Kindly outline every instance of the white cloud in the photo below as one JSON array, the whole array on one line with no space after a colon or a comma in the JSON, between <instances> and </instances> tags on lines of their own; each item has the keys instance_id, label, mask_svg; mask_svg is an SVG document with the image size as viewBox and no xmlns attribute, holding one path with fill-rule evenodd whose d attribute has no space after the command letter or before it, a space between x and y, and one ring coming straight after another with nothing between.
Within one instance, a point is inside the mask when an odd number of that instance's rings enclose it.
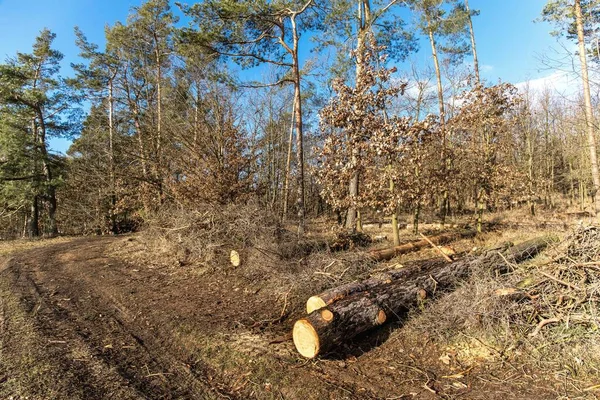
<instances>
[{"instance_id":1,"label":"white cloud","mask_svg":"<svg viewBox=\"0 0 600 400\"><path fill-rule=\"evenodd\" d=\"M546 76L530 80L517 83L515 85L521 92L529 92L532 97L536 97L549 90L553 96L571 98L578 95L581 87L579 79L575 74L562 71L555 71Z\"/></svg>"}]
</instances>

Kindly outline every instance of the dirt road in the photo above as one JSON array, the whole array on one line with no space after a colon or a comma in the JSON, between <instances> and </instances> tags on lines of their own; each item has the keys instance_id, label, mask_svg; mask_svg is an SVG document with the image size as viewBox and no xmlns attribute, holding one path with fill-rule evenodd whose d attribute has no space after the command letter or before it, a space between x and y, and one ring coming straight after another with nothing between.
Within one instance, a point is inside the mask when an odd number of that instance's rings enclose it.
<instances>
[{"instance_id":1,"label":"dirt road","mask_svg":"<svg viewBox=\"0 0 600 400\"><path fill-rule=\"evenodd\" d=\"M167 273L143 268L135 269L105 255L107 247L115 238L82 238L67 243L26 251L3 261L0 275L1 309L0 339L1 343L0 398L28 394L32 398L75 399L129 399L148 398L157 399L186 398L209 399L235 396L211 381L214 373L169 337L176 317L189 315L190 307L185 304L185 289L179 299L170 296L178 291L172 287L182 283Z\"/></svg>"}]
</instances>

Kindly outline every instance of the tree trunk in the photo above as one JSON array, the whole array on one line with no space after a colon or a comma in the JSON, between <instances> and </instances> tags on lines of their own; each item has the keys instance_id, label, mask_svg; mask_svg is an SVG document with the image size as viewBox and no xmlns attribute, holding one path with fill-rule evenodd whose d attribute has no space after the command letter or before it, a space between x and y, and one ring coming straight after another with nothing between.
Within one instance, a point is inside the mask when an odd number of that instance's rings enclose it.
<instances>
[{"instance_id":1,"label":"tree trunk","mask_svg":"<svg viewBox=\"0 0 600 400\"><path fill-rule=\"evenodd\" d=\"M54 236L58 235L58 229L56 221L57 204L56 193L56 187L51 184L48 186L47 193L48 215L48 223L49 221L48 229L48 233L50 237L54 237Z\"/></svg>"},{"instance_id":2,"label":"tree trunk","mask_svg":"<svg viewBox=\"0 0 600 400\"><path fill-rule=\"evenodd\" d=\"M484 196L485 190L482 186L478 189L478 193L476 198L477 214L477 231L478 233L482 233L483 218L483 215L485 207Z\"/></svg>"},{"instance_id":3,"label":"tree trunk","mask_svg":"<svg viewBox=\"0 0 600 400\"><path fill-rule=\"evenodd\" d=\"M355 205L351 205L348 209L346 219L346 229L356 230L357 220L357 209ZM351 202L354 203L358 196L358 172L355 172L352 177L349 186L349 194L351 198ZM358 161L358 157L353 154L352 159L353 165L356 165Z\"/></svg>"},{"instance_id":4,"label":"tree trunk","mask_svg":"<svg viewBox=\"0 0 600 400\"><path fill-rule=\"evenodd\" d=\"M108 104L109 134L109 164L110 206L109 215L111 223L111 231L113 234L117 234L116 215L116 204L117 200L116 195L115 162L114 157L114 109L113 86L113 82L114 76L108 81Z\"/></svg>"},{"instance_id":5,"label":"tree trunk","mask_svg":"<svg viewBox=\"0 0 600 400\"><path fill-rule=\"evenodd\" d=\"M418 201L413 212L413 232L415 235L419 233L419 227L420 211L421 205Z\"/></svg>"},{"instance_id":6,"label":"tree trunk","mask_svg":"<svg viewBox=\"0 0 600 400\"><path fill-rule=\"evenodd\" d=\"M370 257L377 261L382 261L391 259L399 255L417 251L431 245L424 239L412 242L406 244L390 248L369 251ZM475 237L476 233L475 231L464 231L459 233L449 233L443 234L430 238L433 243L437 245L445 244L458 239Z\"/></svg>"},{"instance_id":7,"label":"tree trunk","mask_svg":"<svg viewBox=\"0 0 600 400\"><path fill-rule=\"evenodd\" d=\"M356 90L360 92L359 82L363 74L365 57L367 36L371 30L371 22L370 0L358 0L358 21L356 53ZM362 232L362 224L361 215L356 205L352 204L348 209L346 221L346 228ZM356 169L349 184L349 194L353 203L357 200L359 193L359 173ZM355 169L359 167L361 156L355 148L352 152L352 163Z\"/></svg>"},{"instance_id":8,"label":"tree trunk","mask_svg":"<svg viewBox=\"0 0 600 400\"><path fill-rule=\"evenodd\" d=\"M534 180L533 158L534 154L533 138L532 137L533 133L531 128L529 123L527 127L526 140L528 159L527 163L528 171L528 182L529 190L528 203L528 207L532 216L536 215L535 214L535 205L533 200L533 196L535 191Z\"/></svg>"},{"instance_id":9,"label":"tree trunk","mask_svg":"<svg viewBox=\"0 0 600 400\"><path fill-rule=\"evenodd\" d=\"M399 232L398 219L398 214L397 210L394 210L392 214L391 220L392 222L393 240L394 246L399 246L400 244Z\"/></svg>"},{"instance_id":10,"label":"tree trunk","mask_svg":"<svg viewBox=\"0 0 600 400\"><path fill-rule=\"evenodd\" d=\"M473 270L482 268L504 272L514 263L519 263L535 256L546 247L549 242L547 238L540 238L510 248L501 254L497 251L491 251L482 256L448 264L433 271L429 271L407 280L396 280L366 291L361 291L313 312L306 317L297 321L293 329L294 344L301 355L308 358L313 358L357 336L357 335L384 323L387 319L404 313L427 297L435 296L442 290L446 290L454 286L461 280L466 278Z\"/></svg>"},{"instance_id":11,"label":"tree trunk","mask_svg":"<svg viewBox=\"0 0 600 400\"><path fill-rule=\"evenodd\" d=\"M292 104L291 124L290 126L288 147L286 164L285 173L284 190L283 197L283 204L282 219L285 220L287 216L288 211L289 193L289 187L291 171L291 164L293 145L293 139L295 119L296 101L295 95Z\"/></svg>"},{"instance_id":12,"label":"tree trunk","mask_svg":"<svg viewBox=\"0 0 600 400\"><path fill-rule=\"evenodd\" d=\"M431 27L429 27L428 33L434 64L435 73L436 77L438 102L440 123L440 127L442 138L442 147L441 156L443 168L445 171L447 169L446 146L445 115L445 110L441 72L437 51L437 47L433 31ZM445 184L442 195L441 220L442 225L444 225L447 211L448 190Z\"/></svg>"},{"instance_id":13,"label":"tree trunk","mask_svg":"<svg viewBox=\"0 0 600 400\"><path fill-rule=\"evenodd\" d=\"M293 67L294 85L295 117L296 141L296 159L298 171L297 176L297 200L296 200L298 216L298 236L303 236L305 231L305 205L304 198L305 194L304 185L304 169L303 146L303 122L302 113L300 75L298 53L298 47L299 39L294 14L291 19L293 38Z\"/></svg>"},{"instance_id":14,"label":"tree trunk","mask_svg":"<svg viewBox=\"0 0 600 400\"><path fill-rule=\"evenodd\" d=\"M38 196L34 195L31 203L30 210L27 221L27 231L26 233L28 238L39 237L40 233L39 232L39 213Z\"/></svg>"},{"instance_id":15,"label":"tree trunk","mask_svg":"<svg viewBox=\"0 0 600 400\"><path fill-rule=\"evenodd\" d=\"M579 50L579 54L581 67L584 96L588 146L591 165L591 171L593 183L594 205L594 210L597 215L600 211L600 196L596 196L600 188L600 174L598 168L595 137L594 126L594 120L589 81L586 54L582 11L581 6L581 0L575 0L575 12Z\"/></svg>"},{"instance_id":16,"label":"tree trunk","mask_svg":"<svg viewBox=\"0 0 600 400\"><path fill-rule=\"evenodd\" d=\"M58 235L58 228L56 222L57 201L56 196L56 185L52 182L53 178L49 163L49 158L46 141L46 125L42 109L37 107L36 112L38 120L38 126L39 132L37 145L39 146L42 164L42 170L46 186L46 192L43 196L48 205L48 227L47 229L48 235L52 237Z\"/></svg>"},{"instance_id":17,"label":"tree trunk","mask_svg":"<svg viewBox=\"0 0 600 400\"><path fill-rule=\"evenodd\" d=\"M474 31L468 0L465 0L465 5L466 11L468 15L468 23L470 35L471 45L473 57L474 70L477 84L481 83L480 77L478 60L476 48L476 44Z\"/></svg>"},{"instance_id":18,"label":"tree trunk","mask_svg":"<svg viewBox=\"0 0 600 400\"><path fill-rule=\"evenodd\" d=\"M153 34L155 49L156 75L157 95L157 103L156 108L157 112L156 141L156 163L155 167L156 173L156 177L158 188L159 202L160 204L164 203L164 191L163 184L164 184L162 155L163 151L162 144L163 139L162 120L162 74L161 55L159 47L159 40L155 31Z\"/></svg>"},{"instance_id":19,"label":"tree trunk","mask_svg":"<svg viewBox=\"0 0 600 400\"><path fill-rule=\"evenodd\" d=\"M575 194L574 183L573 172L572 163L573 162L569 161L569 174L570 192L569 196L570 200L569 205L573 206L575 202Z\"/></svg>"},{"instance_id":20,"label":"tree trunk","mask_svg":"<svg viewBox=\"0 0 600 400\"><path fill-rule=\"evenodd\" d=\"M414 266L406 266L399 269L384 272L371 277L365 280L352 282L327 290L317 295L311 297L307 300L306 307L307 314L332 304L343 299L347 298L356 293L375 290L380 287L399 281L406 281L416 276L438 268L439 266L448 264L445 260L431 260L424 262L422 261Z\"/></svg>"},{"instance_id":21,"label":"tree trunk","mask_svg":"<svg viewBox=\"0 0 600 400\"><path fill-rule=\"evenodd\" d=\"M304 318L297 321L293 328L293 340L296 348L303 357L312 358L325 352L334 346L354 337L359 334L384 323L388 317L385 312L373 299L363 295L348 301L336 303L335 307L330 307L315 311Z\"/></svg>"}]
</instances>

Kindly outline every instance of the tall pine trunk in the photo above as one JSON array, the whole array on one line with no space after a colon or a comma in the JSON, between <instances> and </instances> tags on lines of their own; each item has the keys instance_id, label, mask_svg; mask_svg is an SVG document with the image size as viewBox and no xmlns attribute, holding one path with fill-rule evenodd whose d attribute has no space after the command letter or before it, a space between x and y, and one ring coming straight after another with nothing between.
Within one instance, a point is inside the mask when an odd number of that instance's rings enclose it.
<instances>
[{"instance_id":1,"label":"tall pine trunk","mask_svg":"<svg viewBox=\"0 0 600 400\"><path fill-rule=\"evenodd\" d=\"M50 163L46 140L46 122L41 108L37 108L36 112L38 120L38 127L39 133L37 136L38 140L37 144L39 148L42 164L42 174L43 174L46 186L46 191L43 197L48 206L48 224L47 231L48 235L52 237L58 235L58 229L56 221L57 202L56 195L56 186L53 181L52 170L51 172Z\"/></svg>"},{"instance_id":2,"label":"tall pine trunk","mask_svg":"<svg viewBox=\"0 0 600 400\"><path fill-rule=\"evenodd\" d=\"M291 123L290 125L287 155L285 172L283 200L283 205L282 218L284 221L287 217L288 212L289 196L289 191L291 171L291 165L293 146L294 131L296 115L296 98L294 92L294 97L292 103Z\"/></svg>"},{"instance_id":3,"label":"tall pine trunk","mask_svg":"<svg viewBox=\"0 0 600 400\"><path fill-rule=\"evenodd\" d=\"M597 215L600 211L600 193L597 192L600 190L600 174L598 168L595 137L594 126L594 120L590 89L586 53L583 20L581 5L581 0L575 0L575 12L579 50L579 55L581 67L581 72L584 95L587 139L588 143L591 167L593 186L594 210Z\"/></svg>"},{"instance_id":4,"label":"tall pine trunk","mask_svg":"<svg viewBox=\"0 0 600 400\"><path fill-rule=\"evenodd\" d=\"M292 54L293 62L294 92L294 101L296 105L295 112L296 148L296 159L298 171L297 174L297 200L296 200L298 216L298 236L303 236L305 231L305 203L304 198L305 194L304 181L304 166L303 143L303 123L302 112L301 89L301 79L299 67L298 49L299 39L295 18L296 14L291 17L292 32L293 36L293 50Z\"/></svg>"},{"instance_id":5,"label":"tall pine trunk","mask_svg":"<svg viewBox=\"0 0 600 400\"><path fill-rule=\"evenodd\" d=\"M118 232L116 221L116 205L117 201L116 188L116 174L114 150L114 108L113 85L114 74L108 83L108 104L109 134L109 165L110 205L109 216L111 224L111 231L114 235Z\"/></svg>"},{"instance_id":6,"label":"tall pine trunk","mask_svg":"<svg viewBox=\"0 0 600 400\"><path fill-rule=\"evenodd\" d=\"M464 2L466 10L468 17L468 23L470 36L471 46L473 58L474 70L477 84L481 84L480 76L478 58L477 54L475 37L469 5L468 0L465 0Z\"/></svg>"}]
</instances>

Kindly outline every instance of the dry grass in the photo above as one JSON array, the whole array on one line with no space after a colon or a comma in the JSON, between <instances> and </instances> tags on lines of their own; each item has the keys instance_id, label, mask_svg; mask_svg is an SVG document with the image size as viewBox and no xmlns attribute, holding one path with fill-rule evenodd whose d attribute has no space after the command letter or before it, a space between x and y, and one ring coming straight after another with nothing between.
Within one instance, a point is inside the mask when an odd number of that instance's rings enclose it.
<instances>
[{"instance_id":1,"label":"dry grass","mask_svg":"<svg viewBox=\"0 0 600 400\"><path fill-rule=\"evenodd\" d=\"M164 210L146 224L146 228L143 232L144 241L161 255L172 255L180 265L194 264L199 265L209 265L214 268L221 267L228 262L230 250L237 250L244 260L248 255L244 253L252 248L269 253L274 252L278 243L291 239L273 216L266 213L256 205L239 205L217 206L207 205L195 210L168 209Z\"/></svg>"},{"instance_id":2,"label":"dry grass","mask_svg":"<svg viewBox=\"0 0 600 400\"><path fill-rule=\"evenodd\" d=\"M251 292L277 294L277 312L281 311L281 321L286 317L291 318L304 312L306 299L325 289L367 276L374 264L360 248L370 244L370 237L366 235L345 235L333 230L324 235L314 236L299 241L296 234L284 228L278 220L263 209L253 204L248 205L219 207L207 205L196 211L166 210L148 224L139 237L138 247L143 247L143 251L137 252L137 263L160 264L175 268L186 268L199 274L226 274L229 280L238 282L240 286ZM231 266L229 259L231 250L238 251L242 264L238 267ZM130 246L135 246L138 240L132 236ZM121 253L132 252L130 248Z\"/></svg>"},{"instance_id":3,"label":"dry grass","mask_svg":"<svg viewBox=\"0 0 600 400\"><path fill-rule=\"evenodd\" d=\"M56 237L58 238L44 239L32 239L30 240L26 239L12 240L0 241L0 256L6 256L19 251L42 247L60 243L65 243L72 239L68 237Z\"/></svg>"}]
</instances>

